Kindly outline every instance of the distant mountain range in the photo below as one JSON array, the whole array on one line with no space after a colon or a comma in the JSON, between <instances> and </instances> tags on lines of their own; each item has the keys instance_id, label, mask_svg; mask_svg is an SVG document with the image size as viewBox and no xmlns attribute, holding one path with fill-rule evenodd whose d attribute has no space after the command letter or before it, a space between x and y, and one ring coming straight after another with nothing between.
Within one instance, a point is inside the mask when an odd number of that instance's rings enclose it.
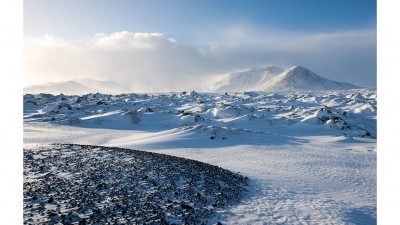
<instances>
[{"instance_id":1,"label":"distant mountain range","mask_svg":"<svg viewBox=\"0 0 400 225\"><path fill-rule=\"evenodd\" d=\"M59 94L61 93L69 95L80 95L90 93L96 93L98 92L106 94L118 94L132 92L130 88L124 87L112 81L108 80L102 80L102 81L89 78L78 79L73 81L57 82L50 82L38 85L29 86L24 89L24 93L36 94L40 93Z\"/></svg>"},{"instance_id":2,"label":"distant mountain range","mask_svg":"<svg viewBox=\"0 0 400 225\"><path fill-rule=\"evenodd\" d=\"M337 90L356 89L360 87L344 82L338 82L327 79L320 76L308 69L300 66L294 66L286 70L273 66L266 66L268 67L256 68L251 68L241 72L237 72L221 76L213 83L207 91L216 92L230 92L253 91L301 91L308 90L312 91L319 90Z\"/></svg>"},{"instance_id":3,"label":"distant mountain range","mask_svg":"<svg viewBox=\"0 0 400 225\"><path fill-rule=\"evenodd\" d=\"M209 84L206 88L198 91L211 92L231 92L254 91L309 91L338 90L355 89L362 88L351 84L343 82L338 82L327 79L320 76L308 69L300 66L294 66L286 70L280 68L275 66L267 66L265 67L255 67L242 71L219 76ZM105 80L101 81L87 78L70 81L60 82L50 82L39 85L35 85L24 88L24 93L29 93L33 94L42 93L59 94L61 93L69 95L74 94L79 95L83 94L100 92L106 94L116 94L136 92L130 88L122 86L110 80Z\"/></svg>"}]
</instances>

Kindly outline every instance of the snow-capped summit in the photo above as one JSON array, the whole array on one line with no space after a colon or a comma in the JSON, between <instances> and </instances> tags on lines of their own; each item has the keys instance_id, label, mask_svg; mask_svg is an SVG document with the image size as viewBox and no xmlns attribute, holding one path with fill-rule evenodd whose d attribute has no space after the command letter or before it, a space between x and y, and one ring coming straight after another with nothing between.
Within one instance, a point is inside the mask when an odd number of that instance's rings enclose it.
<instances>
[{"instance_id":1,"label":"snow-capped summit","mask_svg":"<svg viewBox=\"0 0 400 225\"><path fill-rule=\"evenodd\" d=\"M284 70L278 67L274 66L267 66L265 67L254 67L243 71L232 73L219 77L216 82L212 84L208 91L222 92L226 91L231 92L238 92L243 91L252 90L256 87L266 82L272 78L284 72Z\"/></svg>"},{"instance_id":2,"label":"snow-capped summit","mask_svg":"<svg viewBox=\"0 0 400 225\"><path fill-rule=\"evenodd\" d=\"M258 89L265 91L280 91L315 90L335 90L354 89L359 87L348 83L340 82L333 81L322 77L316 74L310 70L304 67L300 66L294 66L277 76L273 78L259 87Z\"/></svg>"},{"instance_id":3,"label":"snow-capped summit","mask_svg":"<svg viewBox=\"0 0 400 225\"><path fill-rule=\"evenodd\" d=\"M348 83L346 83L333 81L322 77L316 74L310 70L301 66L294 66L286 70L273 66L269 66L265 67L251 68L250 69L243 71L220 76L217 81L213 83L208 91L223 92L261 91L291 91L326 90L339 90L360 88L356 86Z\"/></svg>"}]
</instances>

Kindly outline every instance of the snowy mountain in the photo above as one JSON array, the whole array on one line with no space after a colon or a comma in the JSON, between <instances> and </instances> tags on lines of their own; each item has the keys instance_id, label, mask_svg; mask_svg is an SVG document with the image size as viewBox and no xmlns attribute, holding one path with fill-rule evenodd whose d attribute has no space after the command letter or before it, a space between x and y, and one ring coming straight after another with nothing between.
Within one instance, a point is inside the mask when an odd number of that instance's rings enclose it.
<instances>
[{"instance_id":1,"label":"snowy mountain","mask_svg":"<svg viewBox=\"0 0 400 225\"><path fill-rule=\"evenodd\" d=\"M107 94L117 94L129 92L129 88L120 85L112 81L108 80L98 80L87 78L78 79L73 81L57 82L49 82L44 84L28 86L29 87L24 88L24 94L28 93L31 94L45 93L54 94L59 94L61 93L71 95L78 95L90 93L95 93L99 92Z\"/></svg>"},{"instance_id":2,"label":"snowy mountain","mask_svg":"<svg viewBox=\"0 0 400 225\"><path fill-rule=\"evenodd\" d=\"M218 78L216 82L212 84L208 91L221 92L239 92L248 90L252 90L257 87L263 84L269 80L275 77L284 72L284 70L278 67L274 66L267 66L265 67L256 67L250 68L244 71L232 73L230 74L224 75Z\"/></svg>"},{"instance_id":3,"label":"snowy mountain","mask_svg":"<svg viewBox=\"0 0 400 225\"><path fill-rule=\"evenodd\" d=\"M289 69L284 71L283 69L273 66L269 66L264 68L252 68L242 72L237 72L219 77L217 81L212 84L209 91L220 92L231 92L254 91L287 91L330 90L343 90L361 88L348 83L333 81L320 76L308 69L300 66L294 66Z\"/></svg>"},{"instance_id":4,"label":"snowy mountain","mask_svg":"<svg viewBox=\"0 0 400 225\"><path fill-rule=\"evenodd\" d=\"M306 68L299 66L294 66L277 76L273 78L259 87L260 90L270 91L274 91L309 90L338 90L355 89L360 87L348 83L340 82L333 81L319 76L313 72Z\"/></svg>"}]
</instances>

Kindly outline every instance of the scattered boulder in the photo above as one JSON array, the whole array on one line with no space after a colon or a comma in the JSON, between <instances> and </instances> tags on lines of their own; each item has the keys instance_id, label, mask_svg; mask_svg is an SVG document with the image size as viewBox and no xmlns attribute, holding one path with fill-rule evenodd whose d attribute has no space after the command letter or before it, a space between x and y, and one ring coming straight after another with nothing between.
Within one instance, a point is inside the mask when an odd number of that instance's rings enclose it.
<instances>
[{"instance_id":1,"label":"scattered boulder","mask_svg":"<svg viewBox=\"0 0 400 225\"><path fill-rule=\"evenodd\" d=\"M64 108L64 107L68 109L68 110L72 110L72 106L66 103L60 103L57 108L60 109Z\"/></svg>"}]
</instances>

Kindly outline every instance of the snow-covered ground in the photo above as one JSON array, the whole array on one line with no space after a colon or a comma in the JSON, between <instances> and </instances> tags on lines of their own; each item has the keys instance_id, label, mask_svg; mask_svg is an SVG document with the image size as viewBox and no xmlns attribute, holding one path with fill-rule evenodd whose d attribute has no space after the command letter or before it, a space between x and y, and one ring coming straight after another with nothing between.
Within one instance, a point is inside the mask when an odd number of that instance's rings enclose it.
<instances>
[{"instance_id":1,"label":"snow-covered ground","mask_svg":"<svg viewBox=\"0 0 400 225\"><path fill-rule=\"evenodd\" d=\"M375 90L360 89L347 91L303 92L250 92L218 94L190 92L153 94L127 94L115 95L89 94L80 96L48 95L24 95L24 144L27 148L33 144L68 143L122 147L166 154L197 160L222 167L250 178L250 193L238 204L219 210L216 218L223 223L236 224L376 224L376 124L377 98Z\"/></svg>"}]
</instances>

